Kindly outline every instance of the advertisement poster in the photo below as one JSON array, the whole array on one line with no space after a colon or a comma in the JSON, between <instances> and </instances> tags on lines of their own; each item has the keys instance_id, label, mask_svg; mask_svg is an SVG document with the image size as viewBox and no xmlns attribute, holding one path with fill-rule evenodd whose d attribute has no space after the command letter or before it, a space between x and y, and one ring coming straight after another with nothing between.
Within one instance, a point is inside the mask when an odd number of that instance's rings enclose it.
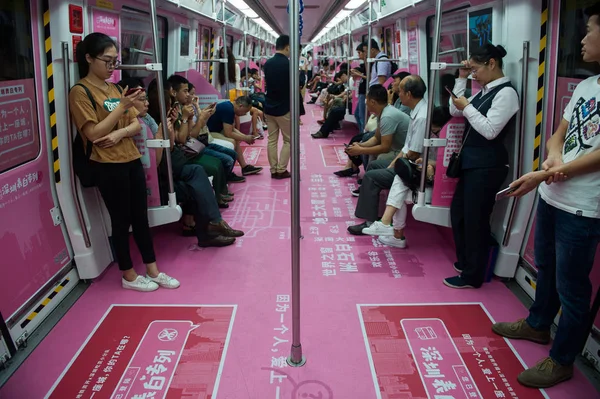
<instances>
[{"instance_id":1,"label":"advertisement poster","mask_svg":"<svg viewBox=\"0 0 600 399\"><path fill-rule=\"evenodd\" d=\"M198 305L147 306L141 305L112 305L53 388L47 398L52 399L74 398L79 399L181 399L193 397L210 399L216 397L236 310L236 306Z\"/></svg>"},{"instance_id":2,"label":"advertisement poster","mask_svg":"<svg viewBox=\"0 0 600 399\"><path fill-rule=\"evenodd\" d=\"M482 304L476 303L459 304L366 305L357 305L375 384L382 397L403 396L417 398L480 399L489 398L536 399L545 398L541 391L521 386L517 381L517 376L525 368L505 339L493 333L491 329L492 323Z\"/></svg>"},{"instance_id":3,"label":"advertisement poster","mask_svg":"<svg viewBox=\"0 0 600 399\"><path fill-rule=\"evenodd\" d=\"M0 173L10 169L18 165L36 158L40 150L39 135L37 123L37 109L35 103L35 84L34 79L26 79L22 80L13 80L0 83Z\"/></svg>"},{"instance_id":4,"label":"advertisement poster","mask_svg":"<svg viewBox=\"0 0 600 399\"><path fill-rule=\"evenodd\" d=\"M409 21L409 28L407 32L409 73L415 75L419 75L419 50L418 29L417 20Z\"/></svg>"},{"instance_id":5,"label":"advertisement poster","mask_svg":"<svg viewBox=\"0 0 600 399\"><path fill-rule=\"evenodd\" d=\"M439 138L447 138L447 144L445 148L438 148L435 174L432 197L432 206L446 207L450 207L452 200L458 181L456 178L450 178L446 176L446 172L450 158L454 152L459 152L464 132L465 126L464 118L460 117L454 117L446 124L440 133Z\"/></svg>"},{"instance_id":6,"label":"advertisement poster","mask_svg":"<svg viewBox=\"0 0 600 399\"><path fill-rule=\"evenodd\" d=\"M103 9L92 8L92 31L103 33L109 36L117 43L121 43L120 20L119 14ZM112 75L107 81L117 84L121 78L121 71L115 70Z\"/></svg>"},{"instance_id":7,"label":"advertisement poster","mask_svg":"<svg viewBox=\"0 0 600 399\"><path fill-rule=\"evenodd\" d=\"M477 11L469 12L469 32L468 39L469 49L469 54L488 43L492 43L492 13L493 9L491 8Z\"/></svg>"}]
</instances>

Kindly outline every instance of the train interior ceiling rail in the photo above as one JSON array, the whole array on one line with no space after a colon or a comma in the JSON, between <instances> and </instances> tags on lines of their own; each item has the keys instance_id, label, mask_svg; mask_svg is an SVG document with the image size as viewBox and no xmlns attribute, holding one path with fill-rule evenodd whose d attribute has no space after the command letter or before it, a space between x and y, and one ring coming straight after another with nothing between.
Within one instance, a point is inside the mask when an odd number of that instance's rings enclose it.
<instances>
[{"instance_id":1,"label":"train interior ceiling rail","mask_svg":"<svg viewBox=\"0 0 600 399\"><path fill-rule=\"evenodd\" d=\"M270 179L266 139L241 148L248 164L265 167L263 173L231 187L237 199L221 215L247 234L230 248L198 251L176 233L183 211L172 195L166 200L160 195L155 150L163 145L149 136L135 137L146 175L149 220L158 253L164 247L169 259L159 256L162 268L180 267L182 287L173 293L138 296L116 290L117 274L109 214L97 189L81 187L72 167L72 142L77 132L69 115L69 91L79 79L74 47L90 32L103 32L118 42L121 65L108 80L115 83L128 76L140 78L146 87L160 75L163 84L170 75L181 75L194 85L200 108L232 99L249 91L243 84L223 90L218 73L231 62L219 52L224 46L233 54L241 75L248 79L254 70L264 90L263 64L274 54L277 37L291 32L287 0L84 0L7 0L0 5L0 247L3 251L0 267L5 283L0 291L0 399L56 397L65 380L90 345L87 339L127 306L180 306L174 313L199 302L197 315L227 325L215 370L216 381L207 382L214 397L257 398L310 397L318 391L300 389L304 381L276 390L273 377L262 378L269 365L248 359L249 374L261 381L246 390L237 387L247 369L232 370L231 352L241 354L239 334L253 330L252 309L243 305L247 298L262 315L276 303L267 282L282 267L287 269L275 291L288 293L291 183ZM345 298L334 300L340 314L359 325L356 332L343 330L339 335L366 345L352 349L358 371L348 368L355 382L346 384L343 376L329 376L329 385L319 379L324 395L352 398L382 398L387 381L381 365L382 352L372 327L384 317L365 304L405 307L415 302L444 307L482 305L486 323L501 317L521 315L535 295L538 270L533 257L537 195L496 202L492 219L490 297L485 294L487 284L476 293L456 294L430 282L441 262L453 263L450 205L457 182L437 169L433 189L422 185L410 195L410 231L423 243L435 240L431 251L425 244L389 252L374 242L347 238L346 227L355 219L351 193L357 180L332 178L346 162L343 145L356 133L357 80L349 79L350 96L341 127L328 141L310 139L323 115L321 107L308 105L299 130L301 171L302 281L305 295L314 295L302 320L309 324L310 345L320 345L310 317L329 319L318 303L325 303L328 290ZM519 94L520 108L513 132L505 139L511 164L506 184L524 174L539 169L545 158L545 142L552 136L578 82L600 73L600 66L582 62L580 41L585 34L585 10L593 1L539 0L449 0L437 11L435 0L300 0L300 31L301 55L310 61L311 74L339 70L341 63L354 68L361 64L356 47L373 39L399 70L423 77L435 107L449 102L445 88L457 75L457 65L482 43L502 44L507 50L504 70ZM568 387L591 399L600 382L600 255L592 269L594 323L579 361L587 378L575 378ZM348 280L342 271L330 280L320 259L328 252L328 240L353 247L362 280ZM427 136L427 148L440 147L436 160L445 167L465 131L464 118L451 118L437 139ZM59 362L41 380L28 386L26 375L54 353L51 344L65 349ZM418 279L391 266L389 276L377 275L376 252L393 264L415 260L410 267L419 264ZM323 190L333 202L329 220L311 217L314 194ZM519 344L507 347L507 351L530 367L539 353ZM395 282L425 284L422 292L408 298ZM265 267L259 282L246 270L237 278L233 267ZM254 130L250 113L239 116L239 130L247 135ZM198 264L203 268L223 268L231 274L211 274L193 277ZM542 397L567 398L565 391L547 390ZM329 342L332 356L342 354L341 343ZM482 89L471 79L467 87L473 94ZM204 283L214 286L207 295L198 293ZM70 344L67 320L77 329ZM419 300L426 290L435 299ZM185 284L198 284L195 290L186 292ZM431 394L417 382L422 397ZM318 379L322 368L311 366ZM442 18L437 37L436 18ZM301 372L295 377L313 381ZM320 241L318 231L329 233ZM234 343L227 360L229 340ZM231 288L223 284L230 277Z\"/></svg>"}]
</instances>

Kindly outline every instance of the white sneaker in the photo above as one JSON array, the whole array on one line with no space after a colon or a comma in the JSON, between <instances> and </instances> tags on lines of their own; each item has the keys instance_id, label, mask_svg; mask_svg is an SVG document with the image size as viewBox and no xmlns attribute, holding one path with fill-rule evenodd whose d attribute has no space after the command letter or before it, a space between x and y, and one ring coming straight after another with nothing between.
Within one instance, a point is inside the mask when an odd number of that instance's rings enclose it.
<instances>
[{"instance_id":1,"label":"white sneaker","mask_svg":"<svg viewBox=\"0 0 600 399\"><path fill-rule=\"evenodd\" d=\"M393 247L404 249L407 245L406 238L402 239L395 238L392 234L392 236L380 236L378 240L380 243Z\"/></svg>"},{"instance_id":2,"label":"white sneaker","mask_svg":"<svg viewBox=\"0 0 600 399\"><path fill-rule=\"evenodd\" d=\"M147 278L152 281L159 285L161 287L171 289L175 289L179 287L180 286L180 282L174 278L171 277L162 272L161 271L156 278L153 278L147 275Z\"/></svg>"},{"instance_id":3,"label":"white sneaker","mask_svg":"<svg viewBox=\"0 0 600 399\"><path fill-rule=\"evenodd\" d=\"M392 225L386 226L380 221L375 221L372 225L368 227L363 229L361 233L374 236L393 236L394 232Z\"/></svg>"},{"instance_id":4,"label":"white sneaker","mask_svg":"<svg viewBox=\"0 0 600 399\"><path fill-rule=\"evenodd\" d=\"M139 275L134 281L128 281L122 278L122 287L125 289L129 289L144 292L149 292L157 290L160 286L158 284L143 276Z\"/></svg>"}]
</instances>

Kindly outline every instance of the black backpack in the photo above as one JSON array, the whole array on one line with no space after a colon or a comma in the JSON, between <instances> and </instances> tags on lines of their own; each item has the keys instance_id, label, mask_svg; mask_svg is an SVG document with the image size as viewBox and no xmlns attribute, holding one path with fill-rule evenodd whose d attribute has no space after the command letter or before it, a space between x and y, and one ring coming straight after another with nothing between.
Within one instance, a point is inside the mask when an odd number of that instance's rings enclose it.
<instances>
[{"instance_id":1,"label":"black backpack","mask_svg":"<svg viewBox=\"0 0 600 399\"><path fill-rule=\"evenodd\" d=\"M92 171L90 165L90 158L92 151L93 145L92 141L87 140L86 146L82 138L83 133L78 131L78 133L73 141L72 152L73 167L75 173L79 179L81 186L87 188L93 187L96 185L94 180ZM85 91L95 111L96 109L96 103L90 91L85 85L79 83L74 86L81 86ZM121 94L123 90L117 85L117 88Z\"/></svg>"},{"instance_id":2,"label":"black backpack","mask_svg":"<svg viewBox=\"0 0 600 399\"><path fill-rule=\"evenodd\" d=\"M391 76L393 76L399 68L397 63L393 61L389 61L391 65ZM378 59L388 59L390 58L386 55L383 56ZM375 63L377 66L377 61ZM377 72L377 69L376 70Z\"/></svg>"}]
</instances>

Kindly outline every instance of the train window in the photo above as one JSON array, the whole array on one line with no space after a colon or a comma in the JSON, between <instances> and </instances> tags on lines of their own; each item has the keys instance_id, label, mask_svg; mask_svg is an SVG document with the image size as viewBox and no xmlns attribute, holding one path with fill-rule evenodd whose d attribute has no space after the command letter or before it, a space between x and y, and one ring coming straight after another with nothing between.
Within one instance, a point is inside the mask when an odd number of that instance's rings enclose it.
<instances>
[{"instance_id":1,"label":"train window","mask_svg":"<svg viewBox=\"0 0 600 399\"><path fill-rule=\"evenodd\" d=\"M384 50L390 59L394 57L393 48L393 31L392 27L388 27L386 28L385 29L385 35Z\"/></svg>"},{"instance_id":2,"label":"train window","mask_svg":"<svg viewBox=\"0 0 600 399\"><path fill-rule=\"evenodd\" d=\"M558 66L557 75L564 78L583 79L600 74L600 66L596 63L587 63L583 61L581 54L581 40L586 36L587 18L584 14L584 9L592 4L590 1L579 0L572 2L561 2L560 21L559 33L560 33L558 53Z\"/></svg>"},{"instance_id":3,"label":"train window","mask_svg":"<svg viewBox=\"0 0 600 399\"><path fill-rule=\"evenodd\" d=\"M0 65L0 174L8 170L35 159L40 151L40 139L37 119L38 115L36 98L31 17L30 2L10 1L0 9L0 57L2 61Z\"/></svg>"},{"instance_id":4,"label":"train window","mask_svg":"<svg viewBox=\"0 0 600 399\"><path fill-rule=\"evenodd\" d=\"M121 15L121 42L122 62L125 64L145 64L154 60L154 47L152 31L152 27L148 13L132 9L127 7L123 7ZM158 29L159 41L158 45L160 53L158 59L163 64L163 72L165 79L167 72L167 41L166 32L168 27L166 18L158 16ZM146 84L155 76L153 72L143 70L139 71L122 71L123 77L130 76L138 77L144 79Z\"/></svg>"},{"instance_id":5,"label":"train window","mask_svg":"<svg viewBox=\"0 0 600 399\"><path fill-rule=\"evenodd\" d=\"M180 56L189 56L190 38L190 29L186 27L181 27L180 30Z\"/></svg>"},{"instance_id":6,"label":"train window","mask_svg":"<svg viewBox=\"0 0 600 399\"><path fill-rule=\"evenodd\" d=\"M439 49L440 53L449 52L439 57L440 62L455 63L459 63L467 58L467 42L468 38L467 25L468 14L466 8L443 12ZM454 85L457 69L448 69L440 73L438 82L436 83L437 89L434 98L435 105L438 106L442 104L447 105L449 100L448 95L443 86L449 86L451 89ZM430 16L427 20L426 30L427 38L427 65L431 63L432 55L433 37L435 33L435 20L434 16Z\"/></svg>"}]
</instances>

